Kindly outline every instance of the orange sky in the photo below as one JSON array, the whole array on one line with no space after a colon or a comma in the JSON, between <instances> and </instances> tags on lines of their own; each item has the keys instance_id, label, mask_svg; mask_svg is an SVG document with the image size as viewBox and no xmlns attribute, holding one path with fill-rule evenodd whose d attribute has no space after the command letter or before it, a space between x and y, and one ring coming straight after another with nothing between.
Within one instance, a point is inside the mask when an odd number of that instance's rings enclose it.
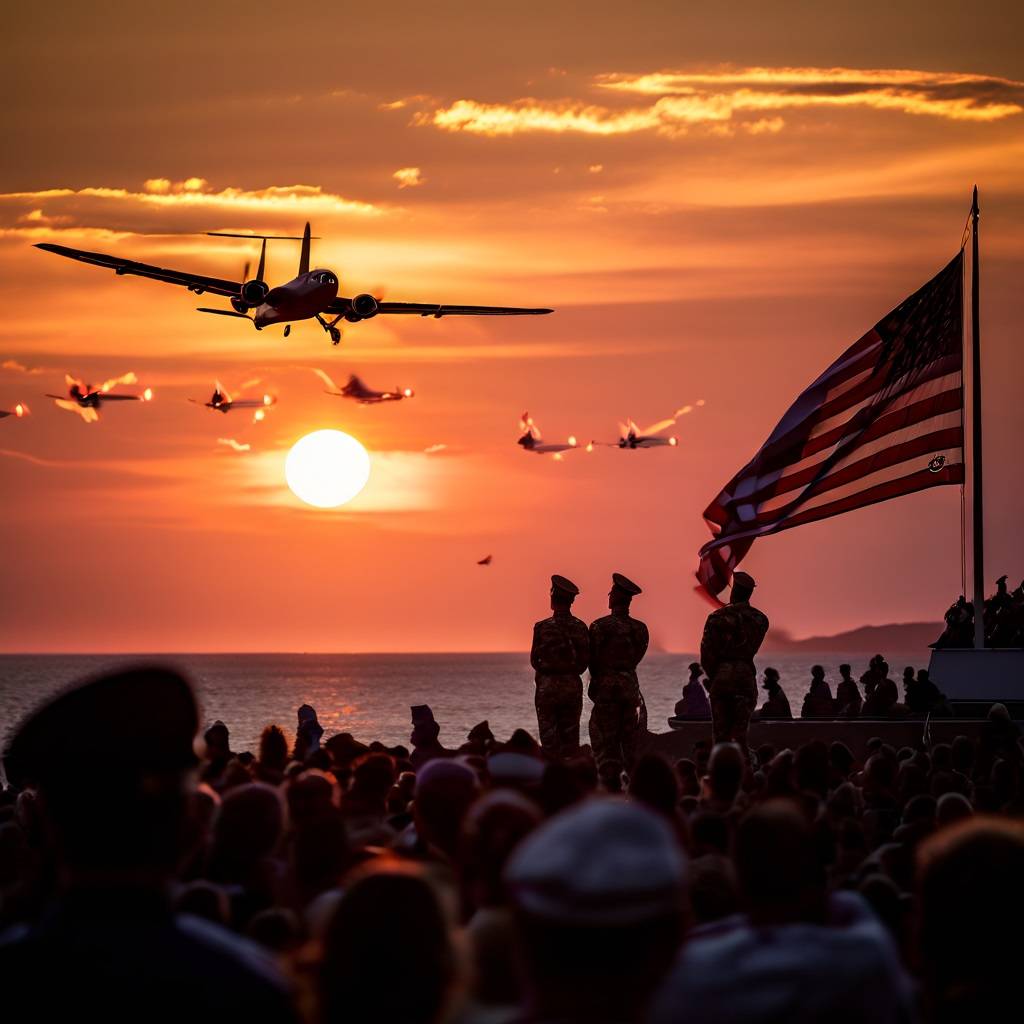
<instances>
[{"instance_id":1,"label":"orange sky","mask_svg":"<svg viewBox=\"0 0 1024 1024\"><path fill-rule=\"evenodd\" d=\"M1020 465L1024 235L1024 17L1018 5L929 3L835 5L735 3L711 5L529 4L483 16L473 4L308 6L175 4L175 20L135 4L108 3L62 12L20 10L6 27L0 169L0 409L27 400L34 416L0 421L0 486L5 559L0 577L0 650L441 650L522 648L546 606L548 574L560 571L581 584L580 615L601 614L611 570L627 573L646 589L634 607L663 648L694 650L707 607L691 592L705 505L759 446L795 395L864 330L945 264L957 247L975 180L982 192L989 577L1024 574ZM945 487L757 542L743 566L759 579L758 601L776 624L800 636L880 622L937 619L960 590L958 489ZM535 319L376 320L351 327L336 350L315 324L254 332L248 324L199 315L188 292L63 261L30 247L43 240L234 278L255 247L197 234L213 229L295 234L309 218L317 235L312 262L339 272L344 295L384 287L387 299L556 306L556 315ZM356 435L373 454L371 484L351 506L327 513L300 506L283 485L283 454L302 433L332 425ZM679 448L539 459L515 447L517 416L528 407L547 437L613 438L619 418L651 423L700 398L707 403L678 422ZM152 405L113 408L90 426L44 399L69 371L95 382L130 370L157 393ZM365 409L326 396L309 367L417 389L412 403ZM280 400L264 423L218 415L185 402L259 376ZM293 276L298 247L277 242L268 259L272 283Z\"/></svg>"}]
</instances>

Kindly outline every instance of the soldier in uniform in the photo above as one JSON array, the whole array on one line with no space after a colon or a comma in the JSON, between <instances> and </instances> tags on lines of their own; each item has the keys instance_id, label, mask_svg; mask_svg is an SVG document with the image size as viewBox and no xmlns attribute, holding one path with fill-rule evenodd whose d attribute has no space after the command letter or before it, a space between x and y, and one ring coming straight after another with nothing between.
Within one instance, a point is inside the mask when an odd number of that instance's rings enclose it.
<instances>
[{"instance_id":1,"label":"soldier in uniform","mask_svg":"<svg viewBox=\"0 0 1024 1024\"><path fill-rule=\"evenodd\" d=\"M710 614L706 622L701 643L700 660L711 680L711 700L714 743L735 742L748 758L747 735L749 720L757 699L756 672L753 660L768 630L769 620L762 612L750 605L749 601L756 583L750 575L742 571L734 573L730 603Z\"/></svg>"},{"instance_id":2,"label":"soldier in uniform","mask_svg":"<svg viewBox=\"0 0 1024 1024\"><path fill-rule=\"evenodd\" d=\"M535 624L531 652L531 664L536 673L535 701L541 745L546 755L552 758L568 758L578 753L580 724L582 709L582 674L589 664L589 643L586 623L571 614L571 607L580 590L573 582L560 575L552 575L551 580L550 605L553 615Z\"/></svg>"},{"instance_id":3,"label":"soldier in uniform","mask_svg":"<svg viewBox=\"0 0 1024 1024\"><path fill-rule=\"evenodd\" d=\"M631 767L639 728L639 713L642 700L636 670L648 647L649 635L646 625L629 615L631 599L642 592L640 587L619 573L613 573L609 601L610 614L594 621L589 628L590 654L590 680L588 695L593 702L589 731L601 782L611 791L620 791L622 771Z\"/></svg>"}]
</instances>

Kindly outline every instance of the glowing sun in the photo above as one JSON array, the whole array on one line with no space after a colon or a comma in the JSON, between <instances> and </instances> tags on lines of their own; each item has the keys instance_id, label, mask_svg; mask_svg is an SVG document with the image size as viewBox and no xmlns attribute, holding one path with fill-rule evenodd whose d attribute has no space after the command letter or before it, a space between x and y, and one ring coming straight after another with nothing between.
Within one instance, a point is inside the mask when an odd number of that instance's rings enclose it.
<instances>
[{"instance_id":1,"label":"glowing sun","mask_svg":"<svg viewBox=\"0 0 1024 1024\"><path fill-rule=\"evenodd\" d=\"M291 447L285 462L285 477L291 491L303 502L319 508L332 508L345 504L359 494L367 483L370 473L370 456L360 442L346 433L331 429L322 429L304 436Z\"/></svg>"}]
</instances>

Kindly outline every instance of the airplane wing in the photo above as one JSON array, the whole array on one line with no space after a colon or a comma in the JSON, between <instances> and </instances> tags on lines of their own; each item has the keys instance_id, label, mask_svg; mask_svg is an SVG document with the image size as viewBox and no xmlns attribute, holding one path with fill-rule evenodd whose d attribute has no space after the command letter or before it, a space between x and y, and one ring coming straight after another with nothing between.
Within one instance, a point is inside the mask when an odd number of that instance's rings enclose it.
<instances>
[{"instance_id":1,"label":"airplane wing","mask_svg":"<svg viewBox=\"0 0 1024 1024\"><path fill-rule=\"evenodd\" d=\"M454 315L477 315L486 316L509 315L540 315L552 313L552 309L544 308L462 305L431 303L415 303L382 301L378 303L376 314L411 315L439 318ZM346 313L351 310L351 299L339 297L333 301L325 312Z\"/></svg>"},{"instance_id":2,"label":"airplane wing","mask_svg":"<svg viewBox=\"0 0 1024 1024\"><path fill-rule=\"evenodd\" d=\"M261 399L251 399L249 400L233 400L230 404L230 408L264 408L274 403L268 403Z\"/></svg>"},{"instance_id":3,"label":"airplane wing","mask_svg":"<svg viewBox=\"0 0 1024 1024\"><path fill-rule=\"evenodd\" d=\"M39 243L36 247L74 260L114 270L116 274L138 276L186 287L197 294L205 292L229 297L239 294L240 283L169 269L162 268L114 256L75 249L50 243Z\"/></svg>"}]
</instances>

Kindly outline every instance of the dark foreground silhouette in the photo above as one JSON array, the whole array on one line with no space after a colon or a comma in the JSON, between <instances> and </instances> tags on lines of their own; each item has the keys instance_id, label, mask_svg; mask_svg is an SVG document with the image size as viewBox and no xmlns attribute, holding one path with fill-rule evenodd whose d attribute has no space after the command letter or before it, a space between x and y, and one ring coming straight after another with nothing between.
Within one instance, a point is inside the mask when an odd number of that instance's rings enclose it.
<instances>
[{"instance_id":1,"label":"dark foreground silhouette","mask_svg":"<svg viewBox=\"0 0 1024 1024\"><path fill-rule=\"evenodd\" d=\"M673 764L644 753L631 764L624 796L606 792L588 746L567 759L548 758L524 729L500 743L484 721L454 750L426 704L412 709L411 748L361 743L347 733L326 737L313 707L300 707L295 735L268 724L257 752L233 751L228 725L216 721L198 739L199 716L189 683L171 671L146 667L84 683L52 701L16 728L3 760L8 781L0 800L0 999L11 1020L289 1021L486 1024L505 1022L889 1021L990 1019L1017 990L1017 946L1006 934L1024 915L1023 756L1017 726L995 710L978 739L896 750L872 740L865 764L826 735L795 750L758 749L752 762L731 742Z\"/></svg>"}]
</instances>

